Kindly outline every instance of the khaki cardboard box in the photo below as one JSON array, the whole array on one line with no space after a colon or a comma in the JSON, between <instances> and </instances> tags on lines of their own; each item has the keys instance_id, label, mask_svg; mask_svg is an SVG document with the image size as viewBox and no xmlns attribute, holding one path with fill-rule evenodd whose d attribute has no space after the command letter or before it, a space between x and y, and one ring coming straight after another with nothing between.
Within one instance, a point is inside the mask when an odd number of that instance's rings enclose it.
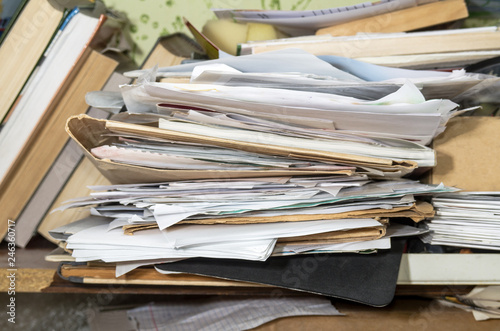
<instances>
[{"instance_id":1,"label":"khaki cardboard box","mask_svg":"<svg viewBox=\"0 0 500 331\"><path fill-rule=\"evenodd\" d=\"M423 180L435 184L443 183L448 186L453 186L466 191L500 191L500 117L469 116L471 117L454 117L448 123L445 132L436 138L432 144L436 152L437 164Z\"/></svg>"}]
</instances>

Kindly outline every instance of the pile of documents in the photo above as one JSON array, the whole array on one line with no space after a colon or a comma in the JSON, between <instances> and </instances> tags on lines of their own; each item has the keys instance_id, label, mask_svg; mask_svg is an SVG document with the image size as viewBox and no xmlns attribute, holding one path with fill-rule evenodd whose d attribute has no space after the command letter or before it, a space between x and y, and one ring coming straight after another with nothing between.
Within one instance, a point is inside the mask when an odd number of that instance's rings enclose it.
<instances>
[{"instance_id":1,"label":"pile of documents","mask_svg":"<svg viewBox=\"0 0 500 331\"><path fill-rule=\"evenodd\" d=\"M434 208L425 200L434 195L458 191L443 185L429 185L403 177L418 169L435 166L435 153L428 145L445 127L450 118L463 112L456 103L438 95L471 89L483 79L463 71L448 73L393 69L370 65L359 71L358 64L341 58L321 59L303 51L289 50L279 52L224 59L130 73L138 78L135 84L121 86L121 94L90 93L88 100L93 106L112 109L127 108L106 121L81 114L68 119L66 130L85 152L87 156L112 185L94 187L90 196L70 200L60 208L90 208L92 217L52 230L52 236L63 240L77 262L100 261L117 264L117 276L142 265L156 264L161 272L170 272L164 264L181 266L186 261L208 261L233 265L243 271L246 267L261 268L264 263L276 264L276 275L286 271L283 263L310 263L300 258L319 254L328 259L314 273L314 280L291 288L354 299L350 293L337 293L338 288L318 286L339 258L346 258L351 265L367 265L365 259L336 253L374 253L373 263L386 266L379 271L388 287L379 287L386 295L373 302L362 288L355 300L383 305L392 298L403 245L391 242L391 237L421 234L416 227L391 224L390 218L404 218L419 222L434 215ZM258 283L290 287L290 285L259 278ZM190 81L179 83L173 77L189 77ZM239 276L221 275L226 279L245 280ZM168 81L158 81L158 76L166 77Z\"/></svg>"},{"instance_id":2,"label":"pile of documents","mask_svg":"<svg viewBox=\"0 0 500 331\"><path fill-rule=\"evenodd\" d=\"M253 172L253 176L269 176L285 174L307 174L317 172L343 174L360 173L384 177L400 177L411 172L418 167L429 167L435 165L435 156L433 150L422 145L399 139L360 137L355 135L337 134L319 136L320 130L311 136L307 131L296 133L286 130L282 133L267 132L253 128L249 129L232 128L225 125L211 125L212 116L188 110L187 115L203 120L197 122L177 117L164 118L157 116L155 122L145 125L109 120L97 120L84 115L71 118L68 123L68 131L97 160L110 160L115 164L139 166L143 168L167 170L176 175L167 179L184 179L181 173L191 170L201 179L213 172L226 177L248 177L247 172ZM86 128L96 128L90 132L81 130ZM278 131L266 125L263 129ZM124 176L121 182L131 176ZM137 119L144 116L132 116ZM198 171L207 171L204 175ZM149 119L156 116L147 115Z\"/></svg>"},{"instance_id":3,"label":"pile of documents","mask_svg":"<svg viewBox=\"0 0 500 331\"><path fill-rule=\"evenodd\" d=\"M94 94L91 100L92 106L103 107L124 104L129 113L115 120L102 122L81 116L70 120L67 131L97 160L110 160L117 163L165 169L185 169L213 171L251 171L284 169L298 171L353 171L375 177L401 177L420 167L435 166L435 156L433 150L425 146L444 130L448 119L462 112L456 103L444 98L428 99L448 84L451 90L469 90L482 81L480 77L463 72L445 73L395 69L370 65L362 71L364 78L359 78L358 63L338 58L325 61L298 49L286 51L202 62L202 65L187 64L157 70L161 73L191 76L191 83L156 82L157 75L155 71L130 72L130 76L139 75L138 84L121 86L121 94L114 100ZM342 70L332 65L331 61L337 61ZM149 113L141 116L133 113ZM269 172L267 176L277 175Z\"/></svg>"},{"instance_id":4,"label":"pile of documents","mask_svg":"<svg viewBox=\"0 0 500 331\"><path fill-rule=\"evenodd\" d=\"M431 231L423 237L424 241L431 244L494 250L500 250L500 233L498 226L500 219L500 192L485 192L461 192L457 193L440 195L433 198L432 203L436 210L436 216L429 220L426 224Z\"/></svg>"},{"instance_id":5,"label":"pile of documents","mask_svg":"<svg viewBox=\"0 0 500 331\"><path fill-rule=\"evenodd\" d=\"M432 207L414 196L456 191L442 185L428 185L400 178L418 168L435 166L435 152L425 145L444 129L448 119L460 112L456 103L446 99L426 99L417 85L432 95L432 85L438 82L463 89L478 83L478 77L461 72L451 74L386 68L367 64L365 70L359 70L359 63L340 58L330 58L328 62L298 49L278 52L182 65L161 69L128 73L139 76L137 84L121 86L121 95L110 98L97 92L87 98L96 106L125 105L128 112L118 114L108 121L81 115L68 119L67 132L78 142L101 172L115 185L94 188L97 192L69 203L61 208L92 207L93 216L107 219L97 226L87 228L67 238L67 247L79 261L101 260L115 262L202 257L265 260L272 255L286 255L311 251L332 252L371 250L390 247L389 240L382 241L390 217L408 217L420 221L433 215ZM156 82L158 73L190 76L190 83ZM372 91L370 101L351 95L363 95L365 91ZM98 242L107 242L105 251ZM383 83L368 82L383 79L388 79ZM67 228L52 232L64 234ZM334 60L342 70L332 65Z\"/></svg>"},{"instance_id":6,"label":"pile of documents","mask_svg":"<svg viewBox=\"0 0 500 331\"><path fill-rule=\"evenodd\" d=\"M128 72L129 77L142 77L136 85L122 87L122 96L129 112L154 112L169 114L179 108L219 113L240 120L250 117L252 120L270 124L283 132L288 127L277 127L277 123L309 128L366 136L406 139L426 145L443 131L449 118L460 113L457 102L461 100L461 95L474 93L476 87L498 79L485 75L471 74L464 71L445 72L399 69L380 66L337 56L318 57L297 48L245 56L225 58L162 68L156 72L140 71ZM189 77L189 84L155 82L155 77ZM92 106L102 106L106 102L94 100Z\"/></svg>"},{"instance_id":7,"label":"pile of documents","mask_svg":"<svg viewBox=\"0 0 500 331\"><path fill-rule=\"evenodd\" d=\"M364 176L318 176L316 177L260 178L225 180L213 179L162 183L117 185L92 188L98 190L88 197L75 200L62 208L92 206L92 214L101 218L95 223L86 221L81 225L84 229L67 238L67 248L72 249L77 261L102 260L108 262L127 262L144 260L173 259L195 257L232 258L265 261L271 254L278 255L294 254L312 251L317 252L346 252L390 248L390 240L385 236L388 217L408 217L419 221L434 214L429 204L415 201L414 195L431 194L453 190L442 186L427 185L408 180L382 181L370 181ZM53 233L66 233L68 228L53 230Z\"/></svg>"}]
</instances>

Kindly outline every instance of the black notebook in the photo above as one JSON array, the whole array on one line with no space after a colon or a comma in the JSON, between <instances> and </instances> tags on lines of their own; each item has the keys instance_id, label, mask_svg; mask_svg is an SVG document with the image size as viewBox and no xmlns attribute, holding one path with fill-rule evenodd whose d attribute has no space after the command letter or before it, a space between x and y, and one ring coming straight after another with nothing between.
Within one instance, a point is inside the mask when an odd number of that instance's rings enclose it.
<instances>
[{"instance_id":1,"label":"black notebook","mask_svg":"<svg viewBox=\"0 0 500 331\"><path fill-rule=\"evenodd\" d=\"M225 279L252 282L323 295L334 298L339 298L374 306L384 306L390 303L394 296L401 258L405 242L401 239L393 239L391 250L381 250L373 254L360 254L350 253L297 255L285 257L271 257L266 262L227 259L215 259L201 258L189 259L173 263L160 264L155 267L160 271L171 271L216 277Z\"/></svg>"}]
</instances>

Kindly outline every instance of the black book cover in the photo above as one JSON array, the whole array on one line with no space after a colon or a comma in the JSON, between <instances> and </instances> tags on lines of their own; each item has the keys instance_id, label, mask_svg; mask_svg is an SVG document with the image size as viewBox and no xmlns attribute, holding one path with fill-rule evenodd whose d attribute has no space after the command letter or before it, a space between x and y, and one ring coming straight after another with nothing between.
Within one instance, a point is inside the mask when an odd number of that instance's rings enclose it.
<instances>
[{"instance_id":1,"label":"black book cover","mask_svg":"<svg viewBox=\"0 0 500 331\"><path fill-rule=\"evenodd\" d=\"M362 254L348 253L297 255L285 257L272 257L263 262L229 259L194 258L172 263L161 264L156 266L158 270L181 272L216 277L226 279L258 283L323 295L334 298L339 298L374 306L384 306L390 303L394 296L401 258L405 242L401 239L393 239L391 250L381 250L373 254Z\"/></svg>"}]
</instances>

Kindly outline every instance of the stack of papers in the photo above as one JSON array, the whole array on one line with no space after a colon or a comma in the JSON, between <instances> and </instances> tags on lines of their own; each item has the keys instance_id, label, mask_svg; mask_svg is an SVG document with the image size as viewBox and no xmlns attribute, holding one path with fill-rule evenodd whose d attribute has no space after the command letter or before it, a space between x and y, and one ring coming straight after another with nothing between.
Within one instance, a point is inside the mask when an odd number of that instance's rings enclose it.
<instances>
[{"instance_id":1,"label":"stack of papers","mask_svg":"<svg viewBox=\"0 0 500 331\"><path fill-rule=\"evenodd\" d=\"M178 271L266 284L385 305L392 298L404 243L391 237L422 234L416 226L399 226L390 219L403 218L419 222L434 216L434 207L425 200L432 196L458 191L443 185L430 185L403 178L418 168L433 167L436 161L434 151L427 145L444 130L448 119L463 112L456 103L442 96L468 90L482 79L461 71L450 73L391 69L352 62L339 58L320 58L302 51L289 50L281 52L245 56L132 73L139 77L135 85L123 85L118 97L94 93L88 98L94 106L110 109L123 104L127 110L106 121L82 115L69 118L66 128L71 137L83 148L87 156L113 185L93 187L91 195L70 200L59 209L85 208L92 217L51 231L53 237L63 240L77 262L100 261L117 264L116 274L121 275L139 266L154 264L162 272ZM313 260L316 266L298 284L288 284L283 274ZM184 76L190 76L190 83L157 81L158 76ZM203 271L203 263L211 270Z\"/></svg>"},{"instance_id":2,"label":"stack of papers","mask_svg":"<svg viewBox=\"0 0 500 331\"><path fill-rule=\"evenodd\" d=\"M500 250L500 233L498 226L500 219L500 192L464 192L441 195L433 199L432 202L436 210L436 216L426 223L431 232L423 237L424 241L436 245L442 245L496 250Z\"/></svg>"},{"instance_id":3,"label":"stack of papers","mask_svg":"<svg viewBox=\"0 0 500 331\"><path fill-rule=\"evenodd\" d=\"M417 167L431 167L435 165L434 151L425 145L443 131L449 118L457 114L457 104L445 99L427 99L411 81L406 82L395 91L374 100L369 100L332 93L298 90L293 79L289 82L282 76L279 88L258 85L258 76L247 85L235 86L221 82L217 73L212 71L216 78L209 79L213 83L156 83L154 72L144 75L138 84L121 86L122 97L130 116L121 120L98 122L81 116L70 120L67 131L97 159L150 168L219 171L249 171L286 169L297 171L353 171L379 177L401 177L411 172ZM199 77L208 71L201 69L192 74ZM90 124L93 132L85 134L82 129L89 129ZM357 85L352 85L348 91L357 91ZM321 63L318 67L326 66L333 69L328 63ZM129 113L149 113L134 116ZM102 139L93 138L100 133Z\"/></svg>"},{"instance_id":4,"label":"stack of papers","mask_svg":"<svg viewBox=\"0 0 500 331\"><path fill-rule=\"evenodd\" d=\"M293 175L328 174L350 175L355 174L366 174L372 177L400 177L409 173L418 167L429 167L435 164L434 151L428 147L404 140L360 137L349 135L325 135L319 137L320 130L316 131L316 136L292 132L275 133L265 132L266 128L250 130L210 124L211 116L200 116L208 122L196 122L172 117L168 119L157 117L157 121L146 125L136 124L119 121L94 119L85 115L70 117L67 130L78 143L87 150L89 156L112 183L155 181L161 178L171 180L196 179L219 177L251 177ZM132 119L141 119L143 115L135 115ZM189 115L199 115L189 110ZM154 118L149 113L146 118Z\"/></svg>"},{"instance_id":5,"label":"stack of papers","mask_svg":"<svg viewBox=\"0 0 500 331\"><path fill-rule=\"evenodd\" d=\"M194 257L226 258L265 261L270 255L286 255L312 252L354 252L390 248L390 240L385 236L388 217L411 217L418 221L433 215L433 211L428 204L416 201L414 196L449 192L455 190L441 185L428 185L409 180L374 181L365 176L318 176L314 177L292 177L186 181L143 184L134 184L93 187L95 191L90 196L72 200L60 208L90 207L94 218L51 231L53 237L65 239L77 261L102 260L106 262L169 261Z\"/></svg>"},{"instance_id":6,"label":"stack of papers","mask_svg":"<svg viewBox=\"0 0 500 331\"><path fill-rule=\"evenodd\" d=\"M428 145L434 137L443 132L450 117L459 114L458 105L448 99L460 94L473 91L474 87L485 80L485 75L470 74L462 70L450 72L408 70L379 66L336 56L317 57L304 51L293 49L287 50L213 60L162 68L157 71L137 71L126 73L131 77L140 77L138 85L122 86L122 98L129 112L153 112L168 114L188 109L210 114L214 117L221 117L219 124L236 121L249 125L249 118L255 121L254 125L271 125L282 131L295 127L303 130L316 130L361 136L402 139ZM190 77L190 83L182 84L154 81L156 77L185 76ZM103 105L94 95L94 106Z\"/></svg>"}]
</instances>

